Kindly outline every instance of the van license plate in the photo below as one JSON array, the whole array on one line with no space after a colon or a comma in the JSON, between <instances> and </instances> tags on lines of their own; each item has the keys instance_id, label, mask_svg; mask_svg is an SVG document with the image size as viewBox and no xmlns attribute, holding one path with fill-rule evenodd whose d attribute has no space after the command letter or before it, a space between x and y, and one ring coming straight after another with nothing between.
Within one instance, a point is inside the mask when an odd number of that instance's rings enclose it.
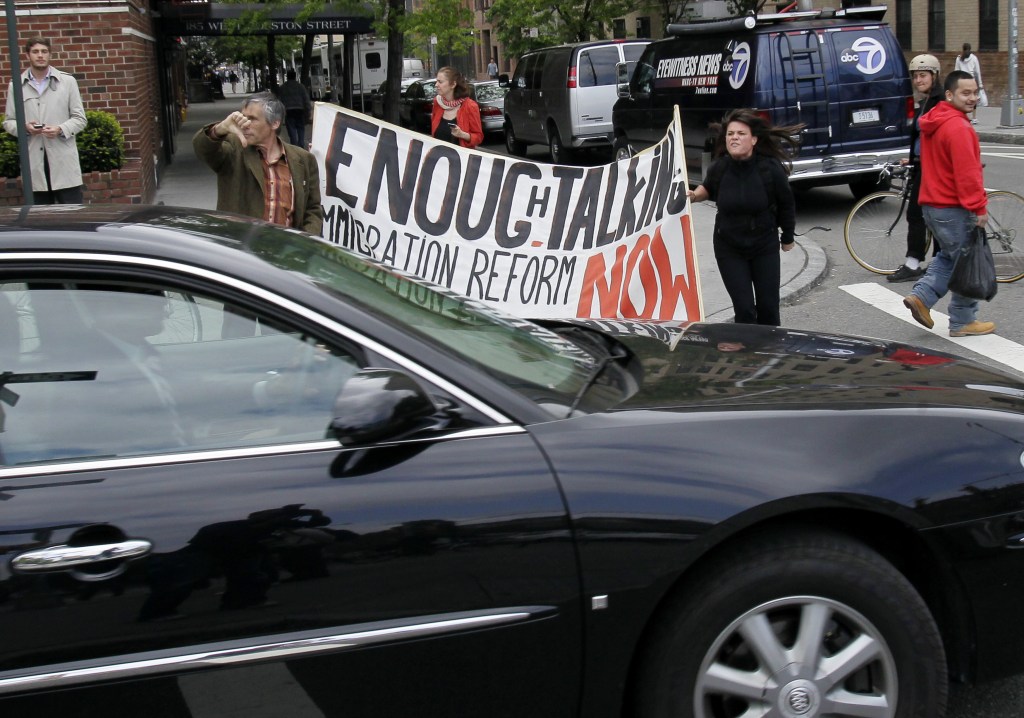
<instances>
[{"instance_id":1,"label":"van license plate","mask_svg":"<svg viewBox=\"0 0 1024 718\"><path fill-rule=\"evenodd\" d=\"M870 109L853 111L853 124L875 123L879 121L880 117L879 110L875 108Z\"/></svg>"}]
</instances>

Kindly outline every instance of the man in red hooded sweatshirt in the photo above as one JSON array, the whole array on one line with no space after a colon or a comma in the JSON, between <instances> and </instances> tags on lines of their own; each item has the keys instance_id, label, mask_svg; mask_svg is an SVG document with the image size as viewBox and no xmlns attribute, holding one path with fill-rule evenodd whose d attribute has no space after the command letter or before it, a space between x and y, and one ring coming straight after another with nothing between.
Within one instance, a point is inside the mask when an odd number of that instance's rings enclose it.
<instances>
[{"instance_id":1,"label":"man in red hooded sweatshirt","mask_svg":"<svg viewBox=\"0 0 1024 718\"><path fill-rule=\"evenodd\" d=\"M940 251L904 302L916 321L930 329L934 324L929 310L948 290L948 281L955 261L961 249L972 237L975 227L984 227L987 221L987 202L983 183L979 140L967 116L978 103L978 84L970 73L954 70L947 77L944 85L945 102L941 102L920 120L922 174L919 200L926 224L938 243ZM995 323L977 320L978 300L966 298L953 292L948 308L950 336L960 337L990 334L995 330Z\"/></svg>"}]
</instances>

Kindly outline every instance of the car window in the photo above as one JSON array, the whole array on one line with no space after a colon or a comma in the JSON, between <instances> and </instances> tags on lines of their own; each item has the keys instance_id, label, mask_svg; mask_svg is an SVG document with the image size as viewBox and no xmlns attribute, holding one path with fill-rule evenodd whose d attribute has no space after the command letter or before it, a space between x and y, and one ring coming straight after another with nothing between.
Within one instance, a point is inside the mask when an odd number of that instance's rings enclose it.
<instances>
[{"instance_id":1,"label":"car window","mask_svg":"<svg viewBox=\"0 0 1024 718\"><path fill-rule=\"evenodd\" d=\"M334 399L347 379L361 367L353 352L333 346L318 337L218 299L155 284L70 282L62 281L0 284L0 312L14 308L18 338L5 338L6 353L0 353L0 372L5 376L1 463L14 464L243 447L325 439L332 417Z\"/></svg>"},{"instance_id":2,"label":"car window","mask_svg":"<svg viewBox=\"0 0 1024 718\"><path fill-rule=\"evenodd\" d=\"M536 62L536 55L529 55L522 59L517 67L511 83L512 85L521 89L529 89L530 86L528 82L532 74L532 68Z\"/></svg>"},{"instance_id":3,"label":"car window","mask_svg":"<svg viewBox=\"0 0 1024 718\"><path fill-rule=\"evenodd\" d=\"M623 49L625 61L630 62L637 61L643 53L647 45L633 43L635 44L629 44L624 46Z\"/></svg>"},{"instance_id":4,"label":"car window","mask_svg":"<svg viewBox=\"0 0 1024 718\"><path fill-rule=\"evenodd\" d=\"M325 290L422 342L431 344L505 383L533 400L555 401L552 397L571 401L593 372L593 357L579 346L531 322L514 317L483 303L407 276L403 272L310 236L266 226L242 240L246 251L279 268L305 275ZM182 224L181 231L197 231L194 227ZM221 241L236 247L237 242L226 238Z\"/></svg>"},{"instance_id":5,"label":"car window","mask_svg":"<svg viewBox=\"0 0 1024 718\"><path fill-rule=\"evenodd\" d=\"M619 60L619 53L617 47L612 46L587 49L580 52L578 61L577 78L580 87L588 87L614 85L616 80L615 67Z\"/></svg>"},{"instance_id":6,"label":"car window","mask_svg":"<svg viewBox=\"0 0 1024 718\"><path fill-rule=\"evenodd\" d=\"M503 99L507 93L508 87L501 87L496 83L475 85L476 99L481 102L485 102Z\"/></svg>"},{"instance_id":7,"label":"car window","mask_svg":"<svg viewBox=\"0 0 1024 718\"><path fill-rule=\"evenodd\" d=\"M648 94L652 92L655 78L656 72L653 66L643 62L639 62L633 72L630 82L630 93L634 95Z\"/></svg>"}]
</instances>

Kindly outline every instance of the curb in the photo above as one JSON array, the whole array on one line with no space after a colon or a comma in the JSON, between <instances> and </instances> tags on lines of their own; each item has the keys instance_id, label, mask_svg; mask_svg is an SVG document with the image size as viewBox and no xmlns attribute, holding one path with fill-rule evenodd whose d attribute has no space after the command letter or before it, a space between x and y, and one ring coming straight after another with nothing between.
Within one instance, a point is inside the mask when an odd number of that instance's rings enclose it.
<instances>
[{"instance_id":1,"label":"curb","mask_svg":"<svg viewBox=\"0 0 1024 718\"><path fill-rule=\"evenodd\" d=\"M1020 128L1006 128L1003 132L998 129L994 131L979 131L978 134L979 141L984 142L1007 144L1024 145L1024 129Z\"/></svg>"},{"instance_id":2,"label":"curb","mask_svg":"<svg viewBox=\"0 0 1024 718\"><path fill-rule=\"evenodd\" d=\"M828 261L826 252L818 245L809 240L797 241L798 247L804 250L804 263L802 268L795 277L780 288L780 304L785 305L791 305L821 283L824 279L828 271Z\"/></svg>"}]
</instances>

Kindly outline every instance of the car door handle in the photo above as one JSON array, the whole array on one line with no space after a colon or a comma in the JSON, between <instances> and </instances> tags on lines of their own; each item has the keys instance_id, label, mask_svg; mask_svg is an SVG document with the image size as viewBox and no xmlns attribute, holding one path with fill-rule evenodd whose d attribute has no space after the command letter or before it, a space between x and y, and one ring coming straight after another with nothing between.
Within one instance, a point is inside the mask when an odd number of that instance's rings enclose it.
<instances>
[{"instance_id":1,"label":"car door handle","mask_svg":"<svg viewBox=\"0 0 1024 718\"><path fill-rule=\"evenodd\" d=\"M148 554L152 548L152 542L139 539L131 539L116 543L76 546L60 545L24 552L13 559L11 564L14 571L24 573L32 573L64 570L96 563L137 558Z\"/></svg>"}]
</instances>

